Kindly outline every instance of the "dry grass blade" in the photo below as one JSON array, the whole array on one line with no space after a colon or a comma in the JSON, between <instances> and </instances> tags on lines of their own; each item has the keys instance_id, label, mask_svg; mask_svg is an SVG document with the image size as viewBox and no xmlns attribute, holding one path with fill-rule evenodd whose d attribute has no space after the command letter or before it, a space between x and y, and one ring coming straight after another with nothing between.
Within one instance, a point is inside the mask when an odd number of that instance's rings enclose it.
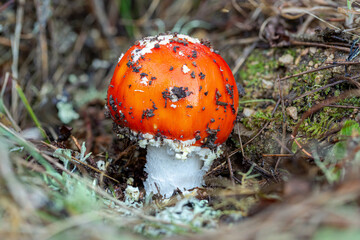
<instances>
[{"instance_id":1,"label":"dry grass blade","mask_svg":"<svg viewBox=\"0 0 360 240\"><path fill-rule=\"evenodd\" d=\"M95 9L96 16L102 28L102 30L107 39L111 49L116 49L116 45L113 38L113 31L108 20L107 15L104 9L104 5L102 1L98 0L92 0L92 4L94 7L94 11Z\"/></svg>"},{"instance_id":2,"label":"dry grass blade","mask_svg":"<svg viewBox=\"0 0 360 240\"><path fill-rule=\"evenodd\" d=\"M20 0L19 3L19 7L17 10L17 15L16 19L17 19L16 23L15 34L14 38L12 42L13 64L12 62L12 73L15 79L16 78L17 80L18 76L18 68L19 56L20 36L22 29L22 24L24 12L24 8L25 0Z\"/></svg>"},{"instance_id":3,"label":"dry grass blade","mask_svg":"<svg viewBox=\"0 0 360 240\"><path fill-rule=\"evenodd\" d=\"M13 118L8 109L5 105L4 102L4 95L6 87L8 83L8 81L10 77L10 73L8 71L5 75L4 83L1 90L0 99L0 108L3 109L7 117L10 121L14 129L18 132L21 130L19 126Z\"/></svg>"},{"instance_id":4,"label":"dry grass blade","mask_svg":"<svg viewBox=\"0 0 360 240\"><path fill-rule=\"evenodd\" d=\"M113 214L108 214L103 210L99 211L95 211L86 213L79 215L73 216L63 221L61 221L48 225L45 231L37 236L37 239L41 240L45 240L52 239L57 235L68 230L79 226L88 224L92 222L100 222L105 219L112 220L120 227L125 227L139 220L132 217L125 219L120 219L120 221L115 221L119 219Z\"/></svg>"},{"instance_id":5,"label":"dry grass blade","mask_svg":"<svg viewBox=\"0 0 360 240\"><path fill-rule=\"evenodd\" d=\"M246 60L246 59L251 53L253 51L257 44L257 41L255 41L249 46L245 48L243 54L237 59L235 67L232 69L232 73L235 74L237 73Z\"/></svg>"},{"instance_id":6,"label":"dry grass blade","mask_svg":"<svg viewBox=\"0 0 360 240\"><path fill-rule=\"evenodd\" d=\"M47 21L48 11L50 11L50 2L46 1L35 0L37 15L39 30L39 44L41 56L39 67L41 68L41 75L44 82L48 80L49 76L49 65L48 50L48 46L46 36L46 27Z\"/></svg>"}]
</instances>

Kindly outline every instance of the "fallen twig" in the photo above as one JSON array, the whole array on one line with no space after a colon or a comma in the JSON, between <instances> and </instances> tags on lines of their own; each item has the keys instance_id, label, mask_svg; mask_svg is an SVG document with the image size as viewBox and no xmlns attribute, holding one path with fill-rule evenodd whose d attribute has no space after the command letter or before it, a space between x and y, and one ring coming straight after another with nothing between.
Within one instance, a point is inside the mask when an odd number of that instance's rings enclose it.
<instances>
[{"instance_id":1,"label":"fallen twig","mask_svg":"<svg viewBox=\"0 0 360 240\"><path fill-rule=\"evenodd\" d=\"M339 46L325 44L321 43L311 42L303 42L295 40L290 40L290 44L292 45L299 46L309 46L316 47L329 48L336 49L341 51L350 52L350 48L343 47Z\"/></svg>"},{"instance_id":2,"label":"fallen twig","mask_svg":"<svg viewBox=\"0 0 360 240\"><path fill-rule=\"evenodd\" d=\"M330 65L328 66L324 66L314 69L309 70L296 74L291 75L286 77L280 78L279 81L283 81L291 78L301 76L306 74L315 72L328 69L331 68L336 67L336 65Z\"/></svg>"}]
</instances>

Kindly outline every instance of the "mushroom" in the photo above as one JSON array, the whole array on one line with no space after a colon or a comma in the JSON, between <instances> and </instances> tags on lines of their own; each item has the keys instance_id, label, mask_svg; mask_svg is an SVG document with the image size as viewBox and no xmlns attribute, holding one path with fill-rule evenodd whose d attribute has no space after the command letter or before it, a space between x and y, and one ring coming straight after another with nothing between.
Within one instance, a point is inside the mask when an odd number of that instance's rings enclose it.
<instances>
[{"instance_id":1,"label":"mushroom","mask_svg":"<svg viewBox=\"0 0 360 240\"><path fill-rule=\"evenodd\" d=\"M180 34L168 34L148 37L136 42L127 52L120 57L108 89L107 100L107 107L113 120L116 124L117 133L138 142L139 146L147 149L145 170L148 175L144 185L147 194L154 193L159 193L165 197L170 197L177 188L182 191L203 186L203 176L210 167L213 161L222 154L221 145L228 137L232 130L238 110L238 92L235 80L229 67L217 52L213 50L208 42Z\"/></svg>"}]
</instances>

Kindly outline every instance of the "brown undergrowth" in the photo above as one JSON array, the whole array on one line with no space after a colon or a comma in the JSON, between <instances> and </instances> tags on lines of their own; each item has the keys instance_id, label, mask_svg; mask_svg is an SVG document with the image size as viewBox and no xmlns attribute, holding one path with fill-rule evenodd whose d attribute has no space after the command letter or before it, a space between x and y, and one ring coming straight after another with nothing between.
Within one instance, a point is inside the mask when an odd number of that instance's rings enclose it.
<instances>
[{"instance_id":1,"label":"brown undergrowth","mask_svg":"<svg viewBox=\"0 0 360 240\"><path fill-rule=\"evenodd\" d=\"M354 239L359 237L359 202L360 100L359 42L359 3L355 1L266 1L119 1L115 0L45 1L8 0L0 5L0 239L111 239L115 238L134 239L169 237L204 239L265 239L282 237L288 239L327 239L343 237ZM189 222L176 221L165 215L180 200L175 197L166 203L155 196L152 204L145 199L142 182L146 177L143 171L146 152L127 138L119 139L114 133L111 119L107 118L104 107L107 88L118 57L129 48L136 39L166 31L179 32L210 40L229 64L237 81L241 96L239 103L240 110L234 130L224 146L224 155L216 160L205 177L206 187L199 189L196 198L207 202L184 204L193 212L196 207L202 211ZM139 201L129 203L126 195L127 185L140 188Z\"/></svg>"}]
</instances>

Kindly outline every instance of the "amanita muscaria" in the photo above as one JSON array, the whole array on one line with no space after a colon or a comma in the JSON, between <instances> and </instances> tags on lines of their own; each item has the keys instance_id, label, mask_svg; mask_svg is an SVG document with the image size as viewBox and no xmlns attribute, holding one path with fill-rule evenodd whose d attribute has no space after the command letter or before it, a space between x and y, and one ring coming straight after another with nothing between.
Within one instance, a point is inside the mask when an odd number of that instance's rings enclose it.
<instances>
[{"instance_id":1,"label":"amanita muscaria","mask_svg":"<svg viewBox=\"0 0 360 240\"><path fill-rule=\"evenodd\" d=\"M137 42L120 58L108 89L107 104L111 117L117 125L118 133L137 141L140 147L147 148L147 162L145 166L147 177L144 186L147 193L159 193L166 197L170 197L177 188L182 191L197 187L201 187L203 183L203 175L209 168L213 160L221 154L220 146L228 137L232 130L238 109L238 92L235 80L230 69L221 56L214 51L207 41L203 41L181 34L171 34L147 37Z\"/></svg>"}]
</instances>

